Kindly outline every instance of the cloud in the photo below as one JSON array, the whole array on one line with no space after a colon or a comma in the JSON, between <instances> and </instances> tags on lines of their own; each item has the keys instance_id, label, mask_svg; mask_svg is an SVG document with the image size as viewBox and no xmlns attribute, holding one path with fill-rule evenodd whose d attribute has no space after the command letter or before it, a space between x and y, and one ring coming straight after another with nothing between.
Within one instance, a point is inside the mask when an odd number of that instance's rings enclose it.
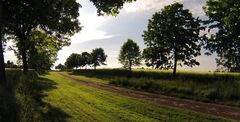
<instances>
[{"instance_id":1,"label":"cloud","mask_svg":"<svg viewBox=\"0 0 240 122\"><path fill-rule=\"evenodd\" d=\"M137 0L136 2L130 3L125 4L123 8L122 12L129 13L135 12L133 13L140 12L147 12L152 13L158 11L160 11L164 6L172 4L175 2L178 2L184 4L184 7L192 12L195 17L199 17L197 16L203 17L205 15L203 10L202 8L205 4L206 0Z\"/></svg>"},{"instance_id":2,"label":"cloud","mask_svg":"<svg viewBox=\"0 0 240 122\"><path fill-rule=\"evenodd\" d=\"M102 25L112 17L106 16L97 16L97 12L95 8L92 4L93 3L86 1L88 0L81 0L83 1L78 1L83 7L79 9L80 16L78 18L81 24L81 26L83 26L81 31L73 36L72 38L71 36L71 42L75 44L76 43L78 43L93 40L102 39L106 39L111 38L118 35L110 35L106 32L98 28L102 26Z\"/></svg>"},{"instance_id":3,"label":"cloud","mask_svg":"<svg viewBox=\"0 0 240 122\"><path fill-rule=\"evenodd\" d=\"M125 12L129 13L130 12L139 12L146 11L144 12L149 11L157 11L161 10L164 6L171 4L175 2L180 2L183 0L137 0L136 2L125 4L122 11Z\"/></svg>"}]
</instances>

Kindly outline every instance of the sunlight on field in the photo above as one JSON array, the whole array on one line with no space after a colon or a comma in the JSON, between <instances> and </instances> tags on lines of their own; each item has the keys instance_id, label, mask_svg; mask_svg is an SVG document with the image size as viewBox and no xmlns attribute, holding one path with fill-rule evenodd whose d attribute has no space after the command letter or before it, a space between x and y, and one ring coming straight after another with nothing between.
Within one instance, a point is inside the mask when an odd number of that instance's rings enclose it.
<instances>
[{"instance_id":1,"label":"sunlight on field","mask_svg":"<svg viewBox=\"0 0 240 122\"><path fill-rule=\"evenodd\" d=\"M68 121L128 121L189 121L227 121L219 118L218 119L211 117L207 115L201 114L186 110L163 106L157 106L148 102L118 95L82 85L74 81L72 81L52 72L48 75L43 76L41 77L46 78L56 83L56 88L50 91L46 91L45 94L47 95L44 99L44 101L53 106L57 108L61 108L62 113L66 116L63 116ZM48 116L51 116L54 118L54 114Z\"/></svg>"}]
</instances>

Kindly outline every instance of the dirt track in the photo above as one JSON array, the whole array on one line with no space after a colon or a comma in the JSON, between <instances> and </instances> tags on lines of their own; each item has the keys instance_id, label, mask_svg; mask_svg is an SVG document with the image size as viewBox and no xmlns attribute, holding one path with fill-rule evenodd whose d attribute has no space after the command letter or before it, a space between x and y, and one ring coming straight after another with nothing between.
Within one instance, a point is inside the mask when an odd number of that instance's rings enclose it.
<instances>
[{"instance_id":1,"label":"dirt track","mask_svg":"<svg viewBox=\"0 0 240 122\"><path fill-rule=\"evenodd\" d=\"M103 90L115 93L122 95L131 97L138 98L154 102L154 103L170 106L182 108L192 110L198 112L209 114L226 118L230 119L239 120L240 122L240 108L236 108L222 105L208 103L200 102L172 97L156 94L144 92L136 91L123 88L115 87L110 85L104 84L100 84L91 82L83 81L79 79L72 76L61 73L59 73L60 75L75 81L77 81L85 85L89 86Z\"/></svg>"}]
</instances>

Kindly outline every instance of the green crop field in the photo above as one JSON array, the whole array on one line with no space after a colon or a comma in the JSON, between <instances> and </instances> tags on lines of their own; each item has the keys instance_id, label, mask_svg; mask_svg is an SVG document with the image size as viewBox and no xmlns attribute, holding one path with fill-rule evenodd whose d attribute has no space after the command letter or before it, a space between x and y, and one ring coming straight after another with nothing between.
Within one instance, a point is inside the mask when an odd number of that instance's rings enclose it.
<instances>
[{"instance_id":1,"label":"green crop field","mask_svg":"<svg viewBox=\"0 0 240 122\"><path fill-rule=\"evenodd\" d=\"M222 104L233 106L240 106L240 73L223 73L201 72L190 72L182 71L178 72L177 77L172 77L172 71L152 70L135 69L132 73L132 77L130 79L128 76L128 71L120 69L99 69L97 70L77 70L70 74L77 76L84 80L85 79L88 81L94 81L132 89L149 92L171 96L183 98L192 99L200 101L217 103Z\"/></svg>"}]
</instances>

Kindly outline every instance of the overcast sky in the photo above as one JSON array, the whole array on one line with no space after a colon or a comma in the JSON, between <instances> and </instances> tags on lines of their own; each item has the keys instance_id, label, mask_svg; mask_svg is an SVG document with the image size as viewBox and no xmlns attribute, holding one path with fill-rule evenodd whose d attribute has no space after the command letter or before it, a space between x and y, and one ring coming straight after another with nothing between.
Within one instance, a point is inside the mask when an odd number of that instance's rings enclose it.
<instances>
[{"instance_id":1,"label":"overcast sky","mask_svg":"<svg viewBox=\"0 0 240 122\"><path fill-rule=\"evenodd\" d=\"M106 54L108 55L106 67L111 67L116 68L121 67L117 59L121 45L129 38L130 38L137 42L141 49L145 48L142 36L143 30L147 30L148 19L150 19L154 13L161 10L164 6L177 2L183 3L184 7L188 9L193 13L194 17L199 17L203 19L206 19L205 15L202 8L205 4L206 0L137 0L135 3L125 4L119 15L115 17L111 16L97 16L96 8L93 5L89 0L77 0L83 7L79 9L80 15L78 19L83 27L82 31L74 35L71 39L71 45L62 49L58 54L58 59L55 64L64 63L67 57L72 53L80 53L84 51L90 52L92 49L100 47L104 49ZM216 69L215 56L204 56L203 54L197 58L200 63L200 66L196 66L192 68L184 67L178 69L190 70L207 71L211 70L212 71ZM5 53L5 61L10 60L16 62L16 58L11 50Z\"/></svg>"}]
</instances>

